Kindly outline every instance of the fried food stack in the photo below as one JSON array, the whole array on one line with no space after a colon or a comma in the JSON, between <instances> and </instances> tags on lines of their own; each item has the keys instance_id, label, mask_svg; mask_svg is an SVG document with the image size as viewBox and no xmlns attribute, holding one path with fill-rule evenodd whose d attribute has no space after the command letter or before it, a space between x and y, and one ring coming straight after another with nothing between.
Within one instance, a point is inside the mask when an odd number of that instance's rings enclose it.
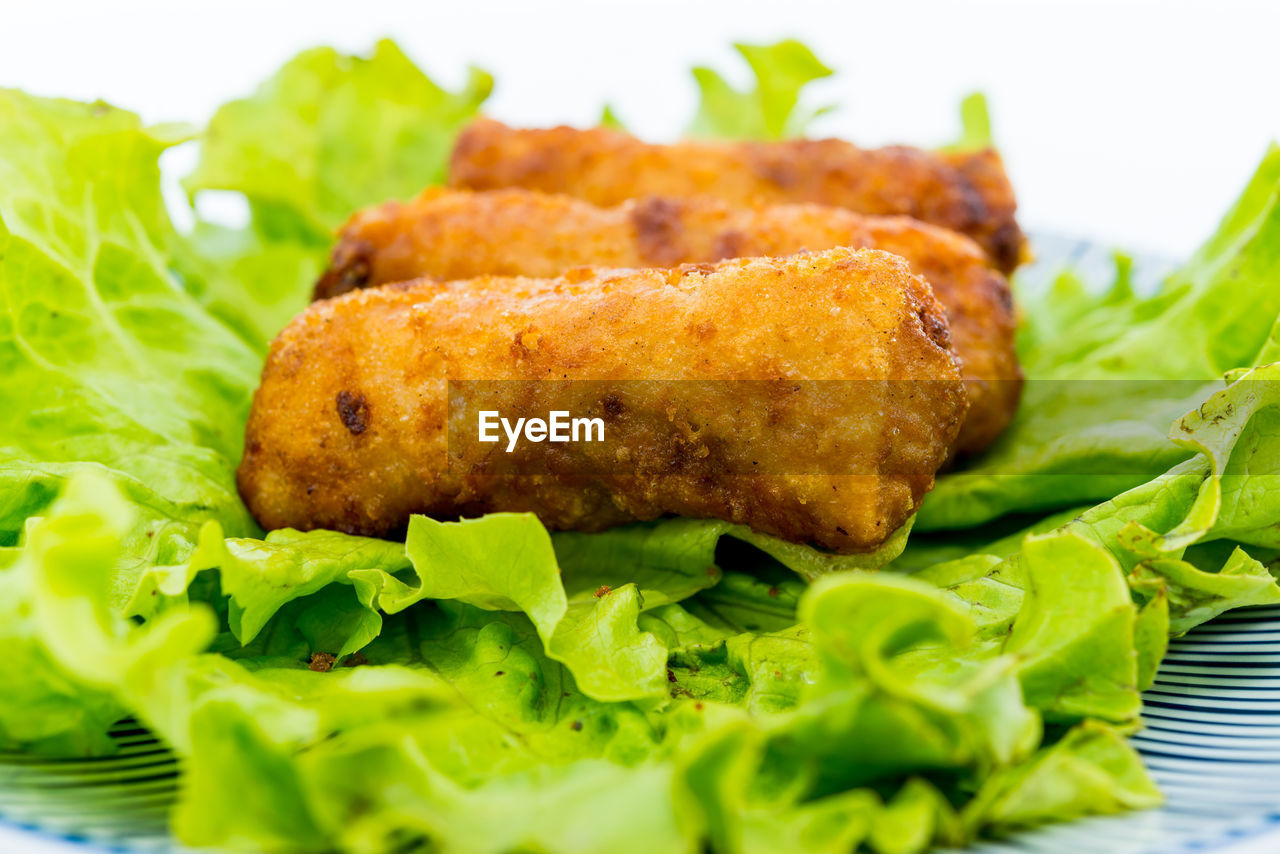
<instances>
[{"instance_id":1,"label":"fried food stack","mask_svg":"<svg viewBox=\"0 0 1280 854\"><path fill-rule=\"evenodd\" d=\"M875 549L915 512L941 466L955 454L978 452L996 438L1014 415L1021 387L1007 274L1026 253L1011 189L995 152L947 155L899 147L867 151L838 140L651 145L607 129L515 130L485 119L462 132L452 158L450 188L357 212L342 230L312 304L274 342L255 398L239 478L241 493L263 527L330 528L370 535L395 534L415 512L447 519L503 510L534 512L552 529L594 530L668 514L722 519L790 540L848 553ZM557 410L601 419L606 437L600 443L477 442L474 421L480 409L529 415Z\"/></svg>"}]
</instances>

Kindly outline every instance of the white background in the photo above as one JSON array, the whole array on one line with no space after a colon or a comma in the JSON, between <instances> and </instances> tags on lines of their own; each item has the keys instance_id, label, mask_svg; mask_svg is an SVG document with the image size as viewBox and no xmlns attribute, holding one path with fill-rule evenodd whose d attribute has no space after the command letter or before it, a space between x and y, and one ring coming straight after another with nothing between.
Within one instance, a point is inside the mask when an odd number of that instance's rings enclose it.
<instances>
[{"instance_id":1,"label":"white background","mask_svg":"<svg viewBox=\"0 0 1280 854\"><path fill-rule=\"evenodd\" d=\"M102 98L138 110L148 119L202 121L223 100L246 93L298 49L324 42L357 51L390 34L441 83L458 84L469 61L493 71L499 84L488 110L499 118L532 125L593 122L608 99L632 128L655 139L677 135L693 110L694 90L688 67L700 63L744 75L730 42L802 37L839 75L814 87L815 100L841 106L818 130L869 145L900 141L930 146L954 136L958 98L976 88L988 93L998 138L1019 193L1025 225L1181 257L1211 230L1272 139L1280 138L1280 2L849 2L606 2L374 2L355 0L177 2L0 0L0 85L80 98Z\"/></svg>"}]
</instances>

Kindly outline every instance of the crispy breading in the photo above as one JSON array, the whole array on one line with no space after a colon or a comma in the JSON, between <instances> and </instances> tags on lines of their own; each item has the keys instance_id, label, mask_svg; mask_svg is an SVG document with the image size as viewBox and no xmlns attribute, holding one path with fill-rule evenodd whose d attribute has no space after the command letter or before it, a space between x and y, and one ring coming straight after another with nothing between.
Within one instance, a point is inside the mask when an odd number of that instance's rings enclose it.
<instances>
[{"instance_id":1,"label":"crispy breading","mask_svg":"<svg viewBox=\"0 0 1280 854\"><path fill-rule=\"evenodd\" d=\"M484 118L470 124L458 137L450 163L450 186L482 190L515 187L566 194L607 206L641 196L687 197L710 194L735 204L801 202L824 204L873 215L905 215L967 234L983 247L994 266L1007 274L1027 257L1026 241L1015 219L1016 201L998 153L991 148L975 152L933 152L899 145L867 150L837 139L742 142L686 141L668 145L649 144L619 131L603 128L514 129Z\"/></svg>"},{"instance_id":2,"label":"crispy breading","mask_svg":"<svg viewBox=\"0 0 1280 854\"><path fill-rule=\"evenodd\" d=\"M1020 397L1022 378L1014 348L1015 320L1008 282L988 266L980 249L963 235L905 217L869 217L838 208L798 204L735 207L707 196L681 200L650 196L606 209L566 196L515 189L475 192L432 188L410 203L391 202L356 213L343 229L330 266L316 286L317 299L354 289L427 276L443 281L486 275L553 276L575 266L661 267L747 256L780 256L841 246L877 248L902 256L930 285L949 314L952 342L962 362L972 405L957 444L961 452L976 452L994 440L1010 422Z\"/></svg>"},{"instance_id":3,"label":"crispy breading","mask_svg":"<svg viewBox=\"0 0 1280 854\"><path fill-rule=\"evenodd\" d=\"M238 482L242 496L263 527L330 528L371 536L395 533L417 512L445 518L499 511L530 511L553 529L593 530L665 514L722 519L781 537L847 552L875 549L915 511L960 429L968 403L942 306L899 257L876 251L841 248L780 259L737 260L665 270L580 270L556 279L485 278L447 283L421 280L359 291L312 304L273 343L251 411ZM525 444L514 456L499 445L460 441L475 410L466 395L482 395L481 407L526 412L531 399L579 416L601 415L607 424L604 443ZM504 400L503 383L450 381L525 381ZM804 394L800 381L834 381L816 391Z\"/></svg>"}]
</instances>

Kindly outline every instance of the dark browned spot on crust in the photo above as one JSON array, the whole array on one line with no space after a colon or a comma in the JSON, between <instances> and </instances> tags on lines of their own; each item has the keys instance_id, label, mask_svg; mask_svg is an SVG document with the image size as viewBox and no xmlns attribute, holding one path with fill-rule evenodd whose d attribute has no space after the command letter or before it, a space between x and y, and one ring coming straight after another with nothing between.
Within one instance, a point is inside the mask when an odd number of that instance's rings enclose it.
<instances>
[{"instance_id":1,"label":"dark browned spot on crust","mask_svg":"<svg viewBox=\"0 0 1280 854\"><path fill-rule=\"evenodd\" d=\"M343 390L336 395L336 405L339 416L343 424L352 435L360 435L367 429L369 420L369 406L364 396L360 393Z\"/></svg>"},{"instance_id":2,"label":"dark browned spot on crust","mask_svg":"<svg viewBox=\"0 0 1280 854\"><path fill-rule=\"evenodd\" d=\"M1011 288L1003 277L993 271L988 274L994 281L990 290L995 294L995 298L1002 312L1011 317L1015 310L1014 301Z\"/></svg>"},{"instance_id":3,"label":"dark browned spot on crust","mask_svg":"<svg viewBox=\"0 0 1280 854\"><path fill-rule=\"evenodd\" d=\"M1024 248L1024 237L1022 231L1015 222L1006 222L996 229L989 239L989 250L991 257L997 268L1006 273L1013 271L1023 260Z\"/></svg>"},{"instance_id":4,"label":"dark browned spot on crust","mask_svg":"<svg viewBox=\"0 0 1280 854\"><path fill-rule=\"evenodd\" d=\"M794 155L795 147L791 147L787 151L775 150L765 145L750 146L751 165L756 174L765 180L783 189L794 187L799 183L800 175Z\"/></svg>"},{"instance_id":5,"label":"dark browned spot on crust","mask_svg":"<svg viewBox=\"0 0 1280 854\"><path fill-rule=\"evenodd\" d=\"M316 652L311 655L309 662L309 669L315 672L327 672L331 670L336 660L335 656L329 653L321 652Z\"/></svg>"},{"instance_id":6,"label":"dark browned spot on crust","mask_svg":"<svg viewBox=\"0 0 1280 854\"><path fill-rule=\"evenodd\" d=\"M625 410L625 406L620 397L616 394L611 392L605 395L601 402L602 407L605 413L612 418L620 416Z\"/></svg>"},{"instance_id":7,"label":"dark browned spot on crust","mask_svg":"<svg viewBox=\"0 0 1280 854\"><path fill-rule=\"evenodd\" d=\"M987 219L989 213L986 201L979 188L968 181L965 176L961 175L957 183L959 194L956 205L950 212L954 219L946 225L956 230L970 233Z\"/></svg>"},{"instance_id":8,"label":"dark browned spot on crust","mask_svg":"<svg viewBox=\"0 0 1280 854\"><path fill-rule=\"evenodd\" d=\"M688 441L685 437L678 434L673 434L660 455L665 464L666 470L672 473L693 473L705 468L708 451L704 444Z\"/></svg>"},{"instance_id":9,"label":"dark browned spot on crust","mask_svg":"<svg viewBox=\"0 0 1280 854\"><path fill-rule=\"evenodd\" d=\"M369 242L359 239L351 239L340 242L334 249L329 267L317 282L313 294L313 300L331 298L369 285L372 273L372 259L377 249Z\"/></svg>"},{"instance_id":10,"label":"dark browned spot on crust","mask_svg":"<svg viewBox=\"0 0 1280 854\"><path fill-rule=\"evenodd\" d=\"M946 320L941 316L922 306L917 311L924 333L940 347L944 349L950 349L950 333Z\"/></svg>"},{"instance_id":11,"label":"dark browned spot on crust","mask_svg":"<svg viewBox=\"0 0 1280 854\"><path fill-rule=\"evenodd\" d=\"M679 245L682 205L677 201L660 197L648 197L637 201L632 209L630 217L635 230L637 247L641 255L647 262L657 266L670 266L679 262L682 255Z\"/></svg>"},{"instance_id":12,"label":"dark browned spot on crust","mask_svg":"<svg viewBox=\"0 0 1280 854\"><path fill-rule=\"evenodd\" d=\"M533 357L538 346L539 336L535 326L529 323L524 329L517 331L513 337L509 350L513 359L520 360L527 360Z\"/></svg>"},{"instance_id":13,"label":"dark browned spot on crust","mask_svg":"<svg viewBox=\"0 0 1280 854\"><path fill-rule=\"evenodd\" d=\"M706 340L714 336L717 330L715 324L709 320L704 320L690 325L689 330L698 340Z\"/></svg>"},{"instance_id":14,"label":"dark browned spot on crust","mask_svg":"<svg viewBox=\"0 0 1280 854\"><path fill-rule=\"evenodd\" d=\"M741 257L744 253L742 248L750 242L748 236L739 229L726 229L718 234L715 239L713 251L717 260Z\"/></svg>"},{"instance_id":15,"label":"dark browned spot on crust","mask_svg":"<svg viewBox=\"0 0 1280 854\"><path fill-rule=\"evenodd\" d=\"M382 286L391 291L398 292L405 292L413 289L421 284L426 279L410 279L402 281L390 283Z\"/></svg>"}]
</instances>

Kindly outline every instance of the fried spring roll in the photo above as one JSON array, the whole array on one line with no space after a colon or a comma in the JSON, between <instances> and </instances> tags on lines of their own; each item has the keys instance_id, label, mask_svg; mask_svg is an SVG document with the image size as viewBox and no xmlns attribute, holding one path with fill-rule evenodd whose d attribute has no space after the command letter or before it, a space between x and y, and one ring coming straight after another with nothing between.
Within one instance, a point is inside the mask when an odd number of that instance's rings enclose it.
<instances>
[{"instance_id":1,"label":"fried spring roll","mask_svg":"<svg viewBox=\"0 0 1280 854\"><path fill-rule=\"evenodd\" d=\"M422 277L444 281L486 275L554 276L574 266L662 267L748 256L780 256L841 246L877 248L902 256L931 286L949 315L952 343L961 359L971 405L957 445L959 452L977 452L996 438L1010 422L1019 400L1022 378L1014 347L1015 320L1009 286L1002 275L988 267L978 246L960 234L904 217L868 217L843 209L810 205L731 206L709 197L678 199L648 197L605 209L570 197L514 189L478 192L431 189L410 203L391 202L357 213L343 229L329 268L317 284L315 296L323 299L357 288Z\"/></svg>"},{"instance_id":2,"label":"fried spring roll","mask_svg":"<svg viewBox=\"0 0 1280 854\"><path fill-rule=\"evenodd\" d=\"M575 196L600 205L615 205L627 199L652 195L674 197L713 195L735 204L801 202L824 204L873 215L905 215L967 234L983 247L993 265L1007 274L1026 258L1025 239L1015 219L1016 201L999 155L992 149L962 153L935 152L900 146L866 150L837 139L754 142L687 141L669 145L647 144L627 134L604 128L582 130L566 127L533 130L513 129L493 120L478 120L467 127L458 137L450 163L450 184L455 187L477 189L517 187Z\"/></svg>"},{"instance_id":3,"label":"fried spring roll","mask_svg":"<svg viewBox=\"0 0 1280 854\"><path fill-rule=\"evenodd\" d=\"M251 411L238 481L242 497L264 528L330 528L369 536L398 532L415 512L448 518L498 511L530 511L553 529L593 530L667 514L722 519L784 538L849 552L876 548L915 511L960 429L968 402L941 305L900 258L879 251L838 249L780 259L739 260L671 269L582 271L556 279L485 278L444 284L422 280L352 293L311 305L273 343ZM604 420L604 442L523 444L514 456L500 443L461 442L477 405L506 413L529 405L531 384L538 404ZM820 393L796 407L788 395L802 381L833 381L856 392L829 398ZM525 381L504 401L504 384L478 381ZM837 464L844 474L819 473Z\"/></svg>"}]
</instances>

